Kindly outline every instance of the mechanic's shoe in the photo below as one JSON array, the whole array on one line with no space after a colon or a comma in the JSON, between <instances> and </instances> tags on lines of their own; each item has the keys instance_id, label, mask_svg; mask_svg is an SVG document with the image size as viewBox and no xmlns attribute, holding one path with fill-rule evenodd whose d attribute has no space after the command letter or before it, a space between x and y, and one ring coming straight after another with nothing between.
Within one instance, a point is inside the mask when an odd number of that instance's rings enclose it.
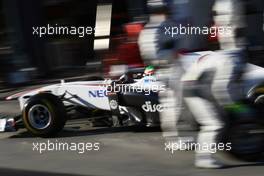
<instances>
[{"instance_id":1,"label":"mechanic's shoe","mask_svg":"<svg viewBox=\"0 0 264 176\"><path fill-rule=\"evenodd\" d=\"M207 154L205 155L196 156L195 162L195 166L198 168L213 169L218 169L226 167L227 166L222 163L218 161L211 156L211 154Z\"/></svg>"}]
</instances>

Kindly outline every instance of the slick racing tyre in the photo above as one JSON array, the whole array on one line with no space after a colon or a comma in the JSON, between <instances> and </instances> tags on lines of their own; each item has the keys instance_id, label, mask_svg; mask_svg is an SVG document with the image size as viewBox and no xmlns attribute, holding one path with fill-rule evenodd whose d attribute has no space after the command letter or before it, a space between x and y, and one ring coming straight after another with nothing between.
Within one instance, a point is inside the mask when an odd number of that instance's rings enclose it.
<instances>
[{"instance_id":1,"label":"slick racing tyre","mask_svg":"<svg viewBox=\"0 0 264 176\"><path fill-rule=\"evenodd\" d=\"M47 93L40 93L30 98L25 105L23 111L23 122L25 126L29 132L36 136L45 137L52 137L62 130L65 124L67 117L66 111L64 106L62 102L55 96L51 94Z\"/></svg>"},{"instance_id":2,"label":"slick racing tyre","mask_svg":"<svg viewBox=\"0 0 264 176\"><path fill-rule=\"evenodd\" d=\"M255 123L246 123L244 124L237 124L233 126L232 125L232 130L229 131L230 137L229 135L229 140L231 143L232 148L230 152L236 157L243 160L248 161L259 161L263 159L264 153L264 132L263 134L264 129L262 125Z\"/></svg>"},{"instance_id":3,"label":"slick racing tyre","mask_svg":"<svg viewBox=\"0 0 264 176\"><path fill-rule=\"evenodd\" d=\"M256 105L260 108L263 109L264 105L264 83L263 83L261 84L260 84L256 86L249 91L247 96L249 100L251 100L252 103Z\"/></svg>"}]
</instances>

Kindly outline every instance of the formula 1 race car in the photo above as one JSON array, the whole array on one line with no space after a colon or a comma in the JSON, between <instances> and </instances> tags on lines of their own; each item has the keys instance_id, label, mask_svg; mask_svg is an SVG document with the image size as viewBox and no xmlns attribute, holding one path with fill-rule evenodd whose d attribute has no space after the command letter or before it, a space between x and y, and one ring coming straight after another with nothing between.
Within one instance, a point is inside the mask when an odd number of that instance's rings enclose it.
<instances>
[{"instance_id":1,"label":"formula 1 race car","mask_svg":"<svg viewBox=\"0 0 264 176\"><path fill-rule=\"evenodd\" d=\"M48 137L57 134L64 126L66 121L69 117L68 112L75 110L76 112L88 115L91 110L99 110L102 112L108 112L108 116L113 117L112 125L116 126L127 123L142 124L140 125L153 126L159 124L159 118L149 114L153 114L153 112L146 112L137 109L147 102L158 104L158 98L157 94L160 89L165 89L163 85L155 80L155 78L151 76L142 77L143 71L136 70L125 74L118 81L108 80L73 82L66 83L62 80L61 83L23 92L7 97L6 100L18 99L22 113L23 123L26 128L33 134L37 136ZM145 105L150 107L150 104Z\"/></svg>"},{"instance_id":2,"label":"formula 1 race car","mask_svg":"<svg viewBox=\"0 0 264 176\"><path fill-rule=\"evenodd\" d=\"M12 95L6 98L7 100L18 99L22 113L23 123L29 132L37 136L47 137L55 135L63 128L67 119L69 119L69 112L73 110L76 112L92 116L89 112L92 110L99 110L108 114L107 118L111 118L113 126L136 124L148 126L154 126L159 125L159 112L162 108L159 104L159 100L158 95L160 91L166 91L164 85L153 76L143 76L143 69L129 71L117 80L104 80L92 81L72 82L66 83L63 81L60 83ZM249 99L254 103L263 104L264 94L262 81L264 80L264 69L260 67L250 64L248 64L248 68L245 75L245 82L243 89L245 95L245 99ZM198 59L209 52L202 52L184 56L186 64L197 61Z\"/></svg>"}]
</instances>

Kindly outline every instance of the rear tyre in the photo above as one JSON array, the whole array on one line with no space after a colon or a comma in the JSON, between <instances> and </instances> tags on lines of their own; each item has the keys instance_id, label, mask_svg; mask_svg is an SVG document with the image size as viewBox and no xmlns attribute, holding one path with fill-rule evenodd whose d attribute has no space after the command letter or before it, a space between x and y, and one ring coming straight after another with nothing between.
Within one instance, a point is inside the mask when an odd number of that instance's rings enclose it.
<instances>
[{"instance_id":1,"label":"rear tyre","mask_svg":"<svg viewBox=\"0 0 264 176\"><path fill-rule=\"evenodd\" d=\"M66 111L64 106L60 99L57 97L51 94L47 93L42 93L34 96L29 99L25 105L23 111L23 122L25 126L29 132L36 136L45 137L52 137L62 130L65 124L67 117Z\"/></svg>"},{"instance_id":2,"label":"rear tyre","mask_svg":"<svg viewBox=\"0 0 264 176\"><path fill-rule=\"evenodd\" d=\"M263 159L264 153L264 135L263 131L264 129L262 125L255 123L246 123L242 124L235 124L229 132L230 136L228 137L232 147L231 152L234 156L240 159L247 161L259 161Z\"/></svg>"}]
</instances>

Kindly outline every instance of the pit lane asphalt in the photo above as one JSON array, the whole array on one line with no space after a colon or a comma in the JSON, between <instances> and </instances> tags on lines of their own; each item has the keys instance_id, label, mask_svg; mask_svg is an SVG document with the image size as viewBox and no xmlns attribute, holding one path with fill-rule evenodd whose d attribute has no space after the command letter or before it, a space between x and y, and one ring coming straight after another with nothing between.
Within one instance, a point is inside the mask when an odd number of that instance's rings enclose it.
<instances>
[{"instance_id":1,"label":"pit lane asphalt","mask_svg":"<svg viewBox=\"0 0 264 176\"><path fill-rule=\"evenodd\" d=\"M237 175L242 176L259 176L263 175L264 167L263 163L246 163L232 159L222 154L217 156L226 163L232 165L228 168L215 170L198 169L193 166L194 151L178 151L172 154L164 150L164 141L159 130L155 129L149 129L139 130L133 127L119 128L97 128L91 127L89 123L85 120L73 121L67 123L66 128L60 133L58 137L50 139L46 139L33 137L28 134L24 128L16 132L0 133L0 175L6 176L21 175L40 175L67 175L77 176L81 175L100 176L142 176L159 176L157 175L166 176L184 175L193 176L218 176L222 175L229 176ZM88 151L80 155L75 151L47 151L41 154L37 151L33 151L33 143L48 142L46 140L71 143L96 142L100 143L100 151ZM0 102L0 110L16 114L19 111L17 101L4 102Z\"/></svg>"},{"instance_id":2,"label":"pit lane asphalt","mask_svg":"<svg viewBox=\"0 0 264 176\"><path fill-rule=\"evenodd\" d=\"M232 176L235 174L242 176L258 176L263 175L264 165L260 163L244 163L230 158L222 154L217 156L232 166L228 168L215 170L198 169L193 166L194 151L178 151L172 154L164 150L164 141L159 130L155 129L140 130L134 127L118 128L92 128L86 120L81 121L71 121L61 133L55 138L46 139L33 137L26 132L23 128L17 132L4 133L0 133L0 175L33 175L62 175L66 174L74 176L82 175L103 176L133 176L138 175L147 176L149 175L156 176L160 175L165 176L186 175L195 176L212 176L228 175ZM47 142L49 140L54 142L79 143L91 143L100 142L100 151L87 151L81 155L75 151L46 151L41 154L37 151L33 151L33 143Z\"/></svg>"}]
</instances>

